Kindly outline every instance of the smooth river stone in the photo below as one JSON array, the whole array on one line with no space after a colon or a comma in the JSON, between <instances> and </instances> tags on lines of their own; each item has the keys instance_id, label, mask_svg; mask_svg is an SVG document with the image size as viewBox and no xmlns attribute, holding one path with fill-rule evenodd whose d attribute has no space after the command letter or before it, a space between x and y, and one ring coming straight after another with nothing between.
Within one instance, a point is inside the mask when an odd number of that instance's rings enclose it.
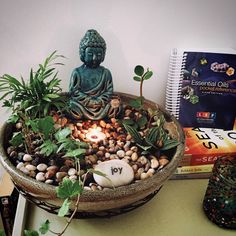
<instances>
[{"instance_id":1,"label":"smooth river stone","mask_svg":"<svg viewBox=\"0 0 236 236\"><path fill-rule=\"evenodd\" d=\"M99 171L106 175L107 178L101 176L94 173L93 176L97 184L103 187L109 187L107 188L117 187L121 186L126 185L132 182L134 178L134 173L132 167L124 161L120 160L111 160L103 162L102 162L98 164L95 168L95 170Z\"/></svg>"}]
</instances>

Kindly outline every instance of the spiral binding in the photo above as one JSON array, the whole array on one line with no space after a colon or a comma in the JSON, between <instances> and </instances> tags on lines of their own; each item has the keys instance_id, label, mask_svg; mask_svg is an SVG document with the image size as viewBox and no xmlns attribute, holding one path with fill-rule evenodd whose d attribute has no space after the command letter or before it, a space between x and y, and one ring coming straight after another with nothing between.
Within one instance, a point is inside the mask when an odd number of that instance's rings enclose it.
<instances>
[{"instance_id":1,"label":"spiral binding","mask_svg":"<svg viewBox=\"0 0 236 236\"><path fill-rule=\"evenodd\" d=\"M167 111L168 111L178 119L179 117L180 105L181 91L185 66L186 61L187 53L186 53L182 51L178 51L175 47L173 50L172 48L169 64L168 77L167 81L166 94L166 100L165 107Z\"/></svg>"}]
</instances>

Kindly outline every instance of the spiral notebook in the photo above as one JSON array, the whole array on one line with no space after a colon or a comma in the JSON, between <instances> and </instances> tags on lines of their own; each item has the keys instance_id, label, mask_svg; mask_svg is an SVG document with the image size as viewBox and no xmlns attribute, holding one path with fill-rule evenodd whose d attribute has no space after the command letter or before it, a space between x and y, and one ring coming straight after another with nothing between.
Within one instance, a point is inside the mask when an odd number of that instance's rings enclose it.
<instances>
[{"instance_id":1,"label":"spiral notebook","mask_svg":"<svg viewBox=\"0 0 236 236\"><path fill-rule=\"evenodd\" d=\"M229 130L233 129L236 113L236 52L233 50L193 50L173 49L171 53L169 67L168 78L166 92L166 109L176 117L183 127L191 127L214 128Z\"/></svg>"}]
</instances>

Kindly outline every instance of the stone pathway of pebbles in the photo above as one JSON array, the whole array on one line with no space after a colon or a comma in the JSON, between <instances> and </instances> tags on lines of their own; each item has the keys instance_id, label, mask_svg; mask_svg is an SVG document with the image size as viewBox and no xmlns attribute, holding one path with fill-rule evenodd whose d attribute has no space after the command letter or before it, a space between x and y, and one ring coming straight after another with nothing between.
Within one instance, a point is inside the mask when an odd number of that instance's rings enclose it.
<instances>
[{"instance_id":1,"label":"stone pathway of pebbles","mask_svg":"<svg viewBox=\"0 0 236 236\"><path fill-rule=\"evenodd\" d=\"M7 149L9 156L13 158L16 168L20 170L27 175L32 177L39 181L49 184L58 185L65 176L72 180L77 180L79 175L83 179L87 168L95 168L99 163L111 160L121 160L129 164L132 168L134 177L133 181L138 181L149 178L166 165L167 165L169 161L167 156L163 155L158 157L150 154L146 155L141 155L141 149L133 142L132 138L119 123L117 119L113 118L108 121L103 120L97 121L92 121L90 120L73 123L65 117L64 118L54 117L56 122L55 127L57 129L65 127L69 127L72 131L72 139L89 142L89 149L88 149L84 159L80 161L80 171L76 171L74 160L67 158L61 158L60 156L44 157L37 152L33 155L26 154L22 149L16 150L11 146ZM91 142L86 138L86 134L94 129L105 134L105 138L98 142ZM92 175L91 175L85 183L85 189L94 190L100 190L105 189L96 183ZM141 135L145 135L145 130L142 130ZM131 112L126 110L126 115Z\"/></svg>"}]
</instances>

